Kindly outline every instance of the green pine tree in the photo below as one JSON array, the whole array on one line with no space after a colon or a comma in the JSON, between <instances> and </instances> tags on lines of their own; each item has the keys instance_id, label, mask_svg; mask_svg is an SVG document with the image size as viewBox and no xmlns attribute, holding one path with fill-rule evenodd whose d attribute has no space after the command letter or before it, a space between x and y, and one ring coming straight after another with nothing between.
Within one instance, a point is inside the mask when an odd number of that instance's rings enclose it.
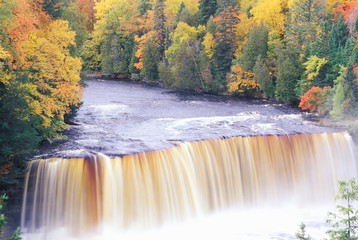
<instances>
[{"instance_id":1,"label":"green pine tree","mask_svg":"<svg viewBox=\"0 0 358 240\"><path fill-rule=\"evenodd\" d=\"M274 98L275 94L275 86L273 80L270 75L270 73L266 64L262 59L260 55L257 59L257 60L253 69L254 75L255 73L255 78L257 82L265 97Z\"/></svg>"},{"instance_id":2,"label":"green pine tree","mask_svg":"<svg viewBox=\"0 0 358 240\"><path fill-rule=\"evenodd\" d=\"M245 71L252 71L254 67L257 60L258 56L261 56L262 60L266 58L266 54L268 50L268 37L269 31L268 27L267 27L263 25L255 25L251 30L248 35L248 38L245 45L243 49L243 53L241 57L242 64Z\"/></svg>"},{"instance_id":3,"label":"green pine tree","mask_svg":"<svg viewBox=\"0 0 358 240\"><path fill-rule=\"evenodd\" d=\"M238 10L236 7L228 6L220 12L218 16L217 29L215 36L216 47L214 51L213 62L213 67L215 79L215 84L217 87L218 91L223 91L226 87L226 75L230 72L232 63L234 56L234 46L236 42L237 35L236 34L236 26L239 21L238 14Z\"/></svg>"},{"instance_id":4,"label":"green pine tree","mask_svg":"<svg viewBox=\"0 0 358 240\"><path fill-rule=\"evenodd\" d=\"M151 10L153 6L152 5L151 0L140 0L140 1L137 8L138 8L138 10L141 14L142 15L146 14L148 10Z\"/></svg>"},{"instance_id":5,"label":"green pine tree","mask_svg":"<svg viewBox=\"0 0 358 240\"><path fill-rule=\"evenodd\" d=\"M181 42L178 49L174 60L175 64L171 68L172 73L175 80L174 87L184 89L195 90L202 89L203 87L201 80L198 57L200 55L200 51L199 44L196 39L191 41L192 42L184 41Z\"/></svg>"},{"instance_id":6,"label":"green pine tree","mask_svg":"<svg viewBox=\"0 0 358 240\"><path fill-rule=\"evenodd\" d=\"M306 236L306 225L303 223L300 224L300 229L295 235L297 239L302 240L311 240L311 238L308 234L308 236Z\"/></svg>"},{"instance_id":7,"label":"green pine tree","mask_svg":"<svg viewBox=\"0 0 358 240\"><path fill-rule=\"evenodd\" d=\"M330 212L328 213L329 219L326 221L331 224L334 229L327 231L329 235L330 239L334 240L338 239L345 240L353 240L358 238L358 211L354 208L354 204L358 199L358 187L354 178L347 181L339 181L339 192L336 197L336 200L340 200L345 202L345 205L337 205L336 207L337 211L334 213Z\"/></svg>"},{"instance_id":8,"label":"green pine tree","mask_svg":"<svg viewBox=\"0 0 358 240\"><path fill-rule=\"evenodd\" d=\"M186 23L190 26L194 26L194 27L198 26L198 23L197 16L191 12L189 8L185 7L184 8L178 16L178 22L182 22Z\"/></svg>"},{"instance_id":9,"label":"green pine tree","mask_svg":"<svg viewBox=\"0 0 358 240\"><path fill-rule=\"evenodd\" d=\"M41 2L43 8L51 17L56 18L61 18L63 13L64 8L68 6L70 2L70 0L47 0Z\"/></svg>"},{"instance_id":10,"label":"green pine tree","mask_svg":"<svg viewBox=\"0 0 358 240\"><path fill-rule=\"evenodd\" d=\"M6 87L0 82L0 167L8 166L9 173L5 175L0 175L0 189L6 190L10 186L18 182L18 176L24 174L27 162L33 155L35 150L42 139L39 130L34 128L36 122L40 121L40 119L34 117L31 113L25 97L31 94L24 84L29 81L27 75L23 73L19 70L17 74L13 76L11 80L12 84L8 84ZM0 74L4 74L3 73L0 68Z\"/></svg>"},{"instance_id":11,"label":"green pine tree","mask_svg":"<svg viewBox=\"0 0 358 240\"><path fill-rule=\"evenodd\" d=\"M158 80L158 64L160 61L160 56L159 49L155 43L152 39L148 39L145 43L144 47L142 51L143 62L143 66L141 70L140 75L144 78L149 80L152 81Z\"/></svg>"},{"instance_id":12,"label":"green pine tree","mask_svg":"<svg viewBox=\"0 0 358 240\"><path fill-rule=\"evenodd\" d=\"M297 52L293 47L288 45L288 46L281 47L278 51L277 70L276 90L275 94L277 99L285 102L292 101L296 101L297 97L294 90L300 77L302 73L301 67L299 63L299 56Z\"/></svg>"},{"instance_id":13,"label":"green pine tree","mask_svg":"<svg viewBox=\"0 0 358 240\"><path fill-rule=\"evenodd\" d=\"M154 41L159 47L160 45L159 50L161 60L164 61L165 57L166 43L167 35L167 31L165 23L166 23L165 8L165 0L157 0L154 6L154 29L156 32Z\"/></svg>"},{"instance_id":14,"label":"green pine tree","mask_svg":"<svg viewBox=\"0 0 358 240\"><path fill-rule=\"evenodd\" d=\"M310 45L316 40L318 32L322 20L326 18L328 14L325 7L326 3L322 0L304 0L300 1L297 1L293 3L289 10L288 25L286 33L288 41L290 41L293 46L299 49L302 56L307 57L310 49ZM302 60L306 62L306 59Z\"/></svg>"},{"instance_id":15,"label":"green pine tree","mask_svg":"<svg viewBox=\"0 0 358 240\"><path fill-rule=\"evenodd\" d=\"M210 17L210 16L214 16L217 10L217 0L200 0L199 7L199 12L198 16L199 24L204 25L206 25Z\"/></svg>"}]
</instances>

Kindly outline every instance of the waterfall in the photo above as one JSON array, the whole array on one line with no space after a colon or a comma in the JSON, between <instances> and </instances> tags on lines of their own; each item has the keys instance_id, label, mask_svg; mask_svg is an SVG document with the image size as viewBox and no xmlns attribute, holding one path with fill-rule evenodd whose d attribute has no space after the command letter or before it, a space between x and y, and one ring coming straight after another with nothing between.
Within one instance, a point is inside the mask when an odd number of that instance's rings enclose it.
<instances>
[{"instance_id":1,"label":"waterfall","mask_svg":"<svg viewBox=\"0 0 358 240\"><path fill-rule=\"evenodd\" d=\"M26 231L33 232L43 229L65 228L75 236L79 236L85 233L98 232L106 225L123 230L130 228L150 228L166 222L173 222L207 214L214 211L231 207L248 208L264 205L294 204L299 205L318 205L333 199L337 191L337 181L356 176L356 168L354 156L353 143L349 135L345 133L326 133L322 134L306 134L275 136L237 137L225 139L217 139L179 144L168 149L111 158L102 154L97 154L84 158L35 160L29 163L29 170L26 176L21 225Z\"/></svg>"}]
</instances>

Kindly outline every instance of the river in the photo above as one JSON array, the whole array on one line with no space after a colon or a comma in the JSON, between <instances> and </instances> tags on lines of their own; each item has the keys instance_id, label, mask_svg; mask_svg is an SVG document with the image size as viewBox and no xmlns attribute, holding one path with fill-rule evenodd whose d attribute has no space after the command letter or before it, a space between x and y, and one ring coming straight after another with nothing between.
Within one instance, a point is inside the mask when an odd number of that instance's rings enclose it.
<instances>
[{"instance_id":1,"label":"river","mask_svg":"<svg viewBox=\"0 0 358 240\"><path fill-rule=\"evenodd\" d=\"M338 173L334 161L341 146L337 146L337 153L330 153L330 144L336 141L336 137L332 138L323 134L337 132L337 130L318 126L309 120L305 114L288 105L267 100L241 99L224 96L217 96L170 89L134 82L95 79L86 81L83 104L70 127L64 133L69 139L56 140L54 144L43 144L36 158L40 159L57 158L78 158L86 156L90 153L101 153L113 157L171 148L177 151L174 147L189 149L192 145L183 145L184 142L203 141L209 139L226 139L238 136L248 137L272 135L321 134L318 138L323 139L323 143L307 154L309 163L304 170L310 173L303 178L304 187L299 179L292 187L300 189L292 195L294 199L283 203L267 204L263 201L248 207L236 206L202 214L197 217L162 224L157 227L143 230L134 225L124 231L107 224L103 224L100 233L86 235L79 237L73 235L64 227L49 229L39 228L34 231L25 230L24 239L30 240L35 239L126 239L226 239L248 240L259 239L295 239L294 234L298 231L300 222L305 222L309 234L316 239L323 239L328 226L325 222L327 211L333 211L334 202L329 200L323 204L303 204L302 199L321 198L315 195L315 191L325 191L324 182L330 183L329 188L335 189L330 181L335 181ZM299 153L303 145L292 146L293 150L287 151L297 169L282 163L282 180L303 172L293 155L299 155L298 160L304 161L307 155ZM277 168L271 175L265 171L271 166L258 163L259 169L265 175L270 175L268 179L274 178L281 170ZM344 166L349 168L347 176L355 175L355 164ZM352 164L352 146L348 146L345 151ZM322 155L319 164L310 165L318 155ZM351 138L344 134L337 137L346 139L351 144ZM65 163L55 160L56 167ZM54 196L53 201L58 201L58 191ZM50 172L49 176L55 179L55 172ZM50 191L53 185L48 185L45 191ZM289 146L296 140L287 140ZM265 181L258 176L261 185ZM320 184L313 183L315 177ZM301 190L312 186L312 190ZM290 185L285 192L291 192ZM139 211L140 208L133 207L134 211ZM286 152L281 146L279 151ZM260 189L266 191L263 184ZM131 170L134 175L139 173ZM192 157L194 153L187 153ZM258 185L256 178L254 184ZM40 176L43 181L48 181ZM52 205L46 205L50 209ZM60 184L66 185L65 181ZM134 196L132 202L136 201Z\"/></svg>"},{"instance_id":2,"label":"river","mask_svg":"<svg viewBox=\"0 0 358 240\"><path fill-rule=\"evenodd\" d=\"M235 136L277 135L289 134L333 132L333 129L318 127L313 123L307 120L299 110L285 104L264 100L246 100L223 96L216 96L175 90L126 81L102 80L88 80L84 92L83 105L74 121L79 125L73 125L63 134L70 138L66 140L58 140L53 144L44 146L39 157L70 156L75 156L87 151L101 152L107 155L117 156L171 147L179 142L204 140L214 138L225 138Z\"/></svg>"}]
</instances>

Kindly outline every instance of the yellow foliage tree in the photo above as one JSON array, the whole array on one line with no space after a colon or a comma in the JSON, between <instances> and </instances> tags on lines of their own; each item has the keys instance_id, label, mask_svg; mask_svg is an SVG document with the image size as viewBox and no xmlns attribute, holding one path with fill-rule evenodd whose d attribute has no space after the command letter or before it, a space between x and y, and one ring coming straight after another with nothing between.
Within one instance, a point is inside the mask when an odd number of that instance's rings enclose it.
<instances>
[{"instance_id":1,"label":"yellow foliage tree","mask_svg":"<svg viewBox=\"0 0 358 240\"><path fill-rule=\"evenodd\" d=\"M29 64L29 83L24 83L30 94L26 99L32 114L40 116L42 120L37 127L44 130L51 129L47 138L56 137L56 132L65 129L63 121L64 114L70 112L70 105L77 105L81 100L81 87L79 83L80 79L81 63L81 59L70 57L69 47L75 44L75 33L69 30L68 21L57 20L52 22L46 27L33 32L29 35L28 40L24 44L24 51L26 55L26 59Z\"/></svg>"},{"instance_id":2,"label":"yellow foliage tree","mask_svg":"<svg viewBox=\"0 0 358 240\"><path fill-rule=\"evenodd\" d=\"M228 76L228 85L227 83L228 91L229 93L241 95L250 95L254 94L258 91L259 87L255 79L254 73L250 71L244 71L240 65L236 64L232 66L231 72Z\"/></svg>"},{"instance_id":3,"label":"yellow foliage tree","mask_svg":"<svg viewBox=\"0 0 358 240\"><path fill-rule=\"evenodd\" d=\"M185 3L183 4L190 10L192 14L194 14L198 12L199 2L199 0L167 0L166 3L165 13L167 18L167 25L170 29L173 26L176 21L176 17L180 8L181 3Z\"/></svg>"},{"instance_id":4,"label":"yellow foliage tree","mask_svg":"<svg viewBox=\"0 0 358 240\"><path fill-rule=\"evenodd\" d=\"M254 18L256 23L259 24L262 22L269 25L274 30L281 35L282 34L284 34L286 22L287 22L287 18L285 14L285 13L288 9L288 4L287 0L260 0L256 6L250 11Z\"/></svg>"},{"instance_id":5,"label":"yellow foliage tree","mask_svg":"<svg viewBox=\"0 0 358 240\"><path fill-rule=\"evenodd\" d=\"M215 41L214 36L209 32L207 32L206 35L205 35L202 43L205 49L205 52L209 59L211 60L213 57L216 45L217 45Z\"/></svg>"},{"instance_id":6,"label":"yellow foliage tree","mask_svg":"<svg viewBox=\"0 0 358 240\"><path fill-rule=\"evenodd\" d=\"M6 52L0 44L0 46L0 61L3 61L10 57L10 55L7 51Z\"/></svg>"},{"instance_id":7,"label":"yellow foliage tree","mask_svg":"<svg viewBox=\"0 0 358 240\"><path fill-rule=\"evenodd\" d=\"M239 16L240 21L239 22L237 25L236 32L236 37L237 39L235 53L234 55L237 56L241 54L243 46L244 46L247 40L247 37L250 29L254 26L255 22L253 18L249 18L246 13L240 13Z\"/></svg>"},{"instance_id":8,"label":"yellow foliage tree","mask_svg":"<svg viewBox=\"0 0 358 240\"><path fill-rule=\"evenodd\" d=\"M199 34L200 33L204 31L205 31L205 27L201 26L200 24L198 28L197 28L189 26L187 23L179 22L178 26L177 27L174 32L170 36L173 43L168 49L165 53L167 57L169 63L172 64L173 59L175 58L176 52L179 48L181 42L186 41L188 41L192 39L197 39Z\"/></svg>"},{"instance_id":9,"label":"yellow foliage tree","mask_svg":"<svg viewBox=\"0 0 358 240\"><path fill-rule=\"evenodd\" d=\"M243 13L247 11L255 5L256 5L256 4L258 0L239 0L239 4L241 12L243 12Z\"/></svg>"},{"instance_id":10,"label":"yellow foliage tree","mask_svg":"<svg viewBox=\"0 0 358 240\"><path fill-rule=\"evenodd\" d=\"M151 39L155 36L155 31L153 29L154 24L153 17L154 19L154 14L152 10L148 11L145 16L141 16L138 21L137 25L139 29L138 33L136 34L134 38L138 45L137 44L137 49L135 53L135 58L139 59L138 63L134 63L134 67L141 71L143 64L142 52L144 45L147 40L147 39Z\"/></svg>"}]
</instances>

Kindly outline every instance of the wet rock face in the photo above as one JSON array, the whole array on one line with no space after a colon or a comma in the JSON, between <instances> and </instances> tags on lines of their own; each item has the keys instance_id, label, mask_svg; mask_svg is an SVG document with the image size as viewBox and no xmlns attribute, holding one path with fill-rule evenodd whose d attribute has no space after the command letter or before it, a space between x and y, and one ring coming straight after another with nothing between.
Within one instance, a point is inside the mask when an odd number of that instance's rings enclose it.
<instances>
[{"instance_id":1,"label":"wet rock face","mask_svg":"<svg viewBox=\"0 0 358 240\"><path fill-rule=\"evenodd\" d=\"M228 97L198 94L129 82L108 80L88 80L84 93L84 103L74 120L75 124L63 133L68 136L68 140L56 140L53 145L43 144L38 157L70 157L83 156L90 152L101 152L108 155L118 156L140 152L160 149L170 147L179 142L238 136L247 136L262 135L331 132L335 130L316 126L311 122L307 121L298 110L289 106L265 100L245 100Z\"/></svg>"}]
</instances>

